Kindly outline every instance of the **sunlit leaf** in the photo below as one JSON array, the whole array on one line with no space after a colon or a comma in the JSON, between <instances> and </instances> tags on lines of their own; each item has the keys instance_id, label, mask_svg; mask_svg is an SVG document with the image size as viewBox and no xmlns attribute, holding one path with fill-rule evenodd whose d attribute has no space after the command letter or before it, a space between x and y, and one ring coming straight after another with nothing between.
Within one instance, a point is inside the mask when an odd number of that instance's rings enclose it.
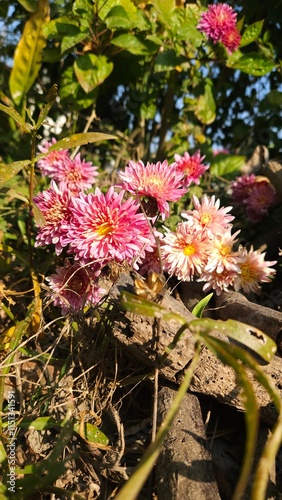
<instances>
[{"instance_id":1,"label":"sunlit leaf","mask_svg":"<svg viewBox=\"0 0 282 500\"><path fill-rule=\"evenodd\" d=\"M109 76L113 69L113 63L108 61L106 57L102 55L98 55L87 53L77 58L74 64L74 70L77 78L80 84L86 93L88 93L95 89L98 86Z\"/></svg>"},{"instance_id":2,"label":"sunlit leaf","mask_svg":"<svg viewBox=\"0 0 282 500\"><path fill-rule=\"evenodd\" d=\"M261 32L263 25L263 19L262 21L258 21L248 26L244 32L242 36L240 44L240 48L250 44L258 38Z\"/></svg>"},{"instance_id":3,"label":"sunlit leaf","mask_svg":"<svg viewBox=\"0 0 282 500\"><path fill-rule=\"evenodd\" d=\"M17 174L18 172L31 163L30 160L24 160L20 161L14 162L10 164L6 164L0 163L0 187L1 187L9 180Z\"/></svg>"},{"instance_id":4,"label":"sunlit leaf","mask_svg":"<svg viewBox=\"0 0 282 500\"><path fill-rule=\"evenodd\" d=\"M175 8L175 0L152 0L152 3L158 14L160 21L166 25L171 26L171 22L173 13Z\"/></svg>"},{"instance_id":5,"label":"sunlit leaf","mask_svg":"<svg viewBox=\"0 0 282 500\"><path fill-rule=\"evenodd\" d=\"M38 10L34 13L31 16L26 23L24 29L22 36L19 42L14 55L14 62L9 81L10 92L14 102L18 105L20 104L24 96L32 86L37 76L41 66L43 49L46 45L46 39L42 33L42 28L49 18L49 4L48 0L39 0L38 5Z\"/></svg>"},{"instance_id":6,"label":"sunlit leaf","mask_svg":"<svg viewBox=\"0 0 282 500\"><path fill-rule=\"evenodd\" d=\"M112 44L124 49L135 55L149 55L153 54L157 52L159 48L159 46L153 42L149 40L142 40L141 37L132 35L132 34L127 33L123 34L117 36L112 39Z\"/></svg>"},{"instance_id":7,"label":"sunlit leaf","mask_svg":"<svg viewBox=\"0 0 282 500\"><path fill-rule=\"evenodd\" d=\"M37 0L17 0L27 11L31 13L36 11L37 10L37 6L38 4Z\"/></svg>"},{"instance_id":8,"label":"sunlit leaf","mask_svg":"<svg viewBox=\"0 0 282 500\"><path fill-rule=\"evenodd\" d=\"M159 304L150 301L128 292L122 292L121 297L121 304L124 309L130 312L143 315L150 317L156 318L163 319L167 321L171 320L175 320L181 325L186 324L185 318L178 314L170 311L163 307Z\"/></svg>"},{"instance_id":9,"label":"sunlit leaf","mask_svg":"<svg viewBox=\"0 0 282 500\"><path fill-rule=\"evenodd\" d=\"M241 171L241 167L245 164L246 160L244 156L235 155L231 155L219 153L212 159L210 168L209 170L211 174L220 177L224 177L229 175L233 173L238 175Z\"/></svg>"},{"instance_id":10,"label":"sunlit leaf","mask_svg":"<svg viewBox=\"0 0 282 500\"><path fill-rule=\"evenodd\" d=\"M208 318L192 320L189 324L189 329L193 332L209 333L212 332L219 332L223 334L250 349L267 362L269 363L272 359L277 349L276 343L264 333L258 329L254 327L238 321L230 319L225 321L219 320L215 320Z\"/></svg>"},{"instance_id":11,"label":"sunlit leaf","mask_svg":"<svg viewBox=\"0 0 282 500\"><path fill-rule=\"evenodd\" d=\"M206 307L213 295L213 293L211 293L199 301L193 309L192 312L193 315L198 318L201 318L204 311Z\"/></svg>"},{"instance_id":12,"label":"sunlit leaf","mask_svg":"<svg viewBox=\"0 0 282 500\"><path fill-rule=\"evenodd\" d=\"M268 59L265 55L261 53L252 52L245 54L235 61L233 61L230 59L227 60L227 66L231 68L240 70L248 74L256 76L261 76L265 75L270 72L278 66L272 61L273 60Z\"/></svg>"},{"instance_id":13,"label":"sunlit leaf","mask_svg":"<svg viewBox=\"0 0 282 500\"><path fill-rule=\"evenodd\" d=\"M36 129L40 129L39 128L47 116L56 99L58 95L58 87L55 83L50 90L47 96L47 104L44 105L40 111L39 117L37 122L36 125Z\"/></svg>"},{"instance_id":14,"label":"sunlit leaf","mask_svg":"<svg viewBox=\"0 0 282 500\"><path fill-rule=\"evenodd\" d=\"M82 438L89 442L94 443L100 444L106 446L108 445L109 441L107 437L100 429L88 422L75 422L74 425L74 431L79 434Z\"/></svg>"},{"instance_id":15,"label":"sunlit leaf","mask_svg":"<svg viewBox=\"0 0 282 500\"><path fill-rule=\"evenodd\" d=\"M197 102L195 109L195 114L201 123L206 124L211 124L215 120L216 116L216 105L213 94L213 85L210 83L205 83L204 93L198 97Z\"/></svg>"},{"instance_id":16,"label":"sunlit leaf","mask_svg":"<svg viewBox=\"0 0 282 500\"><path fill-rule=\"evenodd\" d=\"M7 114L11 117L18 123L22 126L23 130L28 133L31 129L31 125L29 123L25 123L23 119L19 113L11 106L6 106L1 103L0 104L0 110Z\"/></svg>"}]
</instances>

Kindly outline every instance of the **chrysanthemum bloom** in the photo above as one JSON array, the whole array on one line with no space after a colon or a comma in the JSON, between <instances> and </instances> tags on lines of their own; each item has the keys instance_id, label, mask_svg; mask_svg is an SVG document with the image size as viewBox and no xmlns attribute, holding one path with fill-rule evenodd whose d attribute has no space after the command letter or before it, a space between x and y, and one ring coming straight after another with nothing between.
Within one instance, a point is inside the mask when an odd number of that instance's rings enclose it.
<instances>
[{"instance_id":1,"label":"chrysanthemum bloom","mask_svg":"<svg viewBox=\"0 0 282 500\"><path fill-rule=\"evenodd\" d=\"M236 202L245 204L252 191L253 187L256 182L256 176L253 174L249 175L246 175L238 177L233 181L232 181L230 185L232 193L231 195L232 199Z\"/></svg>"},{"instance_id":2,"label":"chrysanthemum bloom","mask_svg":"<svg viewBox=\"0 0 282 500\"><path fill-rule=\"evenodd\" d=\"M56 180L56 175L58 171L63 167L62 165L66 159L69 159L69 154L68 150L52 151L48 154L49 148L57 142L56 138L52 138L51 142L46 141L48 140L43 141L42 145L39 145L38 148L41 153L48 153L46 157L38 161L37 165L44 175L48 176Z\"/></svg>"},{"instance_id":3,"label":"chrysanthemum bloom","mask_svg":"<svg viewBox=\"0 0 282 500\"><path fill-rule=\"evenodd\" d=\"M238 49L239 46L241 41L241 36L239 32L236 28L231 28L229 29L223 33L220 39L221 43L225 46L229 54Z\"/></svg>"},{"instance_id":4,"label":"chrysanthemum bloom","mask_svg":"<svg viewBox=\"0 0 282 500\"><path fill-rule=\"evenodd\" d=\"M233 252L233 246L236 237L240 231L238 231L231 236L231 230L229 229L223 234L215 236L210 242L210 249L209 253L208 262L205 267L204 271L208 273L212 273L214 271L219 274L223 273L225 270L239 273L240 271L239 266L237 262L237 252Z\"/></svg>"},{"instance_id":5,"label":"chrysanthemum bloom","mask_svg":"<svg viewBox=\"0 0 282 500\"><path fill-rule=\"evenodd\" d=\"M254 183L248 197L245 202L246 211L248 219L252 222L258 222L264 218L269 214L269 210L274 207L277 202L277 193L275 189L271 183L267 180L261 180Z\"/></svg>"},{"instance_id":6,"label":"chrysanthemum bloom","mask_svg":"<svg viewBox=\"0 0 282 500\"><path fill-rule=\"evenodd\" d=\"M54 300L54 306L60 306L63 315L70 313L76 313L82 309L85 305L95 305L100 301L101 297L105 294L105 290L99 287L97 280L97 275L89 268L78 263L71 266L69 262L65 267L56 267L56 273L47 278L51 291L50 297Z\"/></svg>"},{"instance_id":7,"label":"chrysanthemum bloom","mask_svg":"<svg viewBox=\"0 0 282 500\"><path fill-rule=\"evenodd\" d=\"M265 252L263 253L255 251L252 246L248 252L244 247L239 247L238 263L240 270L240 274L237 275L234 281L234 287L236 291L242 289L245 293L254 292L258 292L260 288L260 283L266 283L271 281L276 271L270 267L275 265L278 261L265 261Z\"/></svg>"},{"instance_id":8,"label":"chrysanthemum bloom","mask_svg":"<svg viewBox=\"0 0 282 500\"><path fill-rule=\"evenodd\" d=\"M154 250L150 252L146 251L144 256L139 264L139 268L138 272L143 276L147 274L148 274L149 271L153 271L157 273L161 273L161 266L160 261L159 250L156 245L157 244L152 244L153 249Z\"/></svg>"},{"instance_id":9,"label":"chrysanthemum bloom","mask_svg":"<svg viewBox=\"0 0 282 500\"><path fill-rule=\"evenodd\" d=\"M63 247L63 237L67 234L70 215L69 206L72 195L71 191L62 182L59 188L55 182L56 181L51 181L50 188L37 195L34 199L34 201L45 217L45 224L40 228L36 238L35 246L42 246L51 244L55 244L55 251L58 256L61 252Z\"/></svg>"},{"instance_id":10,"label":"chrysanthemum bloom","mask_svg":"<svg viewBox=\"0 0 282 500\"><path fill-rule=\"evenodd\" d=\"M189 222L199 230L203 231L203 233L209 237L211 237L225 233L227 229L231 227L230 223L235 217L227 213L233 208L231 206L219 208L220 207L220 203L219 199L215 200L215 195L209 198L206 194L201 198L201 202L194 194L192 198L195 210L188 210L180 215L189 220Z\"/></svg>"},{"instance_id":11,"label":"chrysanthemum bloom","mask_svg":"<svg viewBox=\"0 0 282 500\"><path fill-rule=\"evenodd\" d=\"M224 291L228 291L228 289L234 285L234 281L238 274L238 273L228 269L224 269L224 271L219 274L215 269L211 272L204 271L198 279L197 282L205 282L203 287L203 291L206 292L212 289L215 291L216 295L220 295Z\"/></svg>"},{"instance_id":12,"label":"chrysanthemum bloom","mask_svg":"<svg viewBox=\"0 0 282 500\"><path fill-rule=\"evenodd\" d=\"M97 260L102 261L114 260L118 262L126 261L131 264L133 260L144 252L146 248L150 249L150 230L148 222L142 213L137 213L140 208L138 202L131 198L123 203L124 190L119 193L114 192L114 188L112 186L105 195L97 187L94 193L90 193L86 195L82 193L72 199L70 206L71 217L68 234L64 239L64 244L69 244L71 251L75 254L75 258L85 262Z\"/></svg>"},{"instance_id":13,"label":"chrysanthemum bloom","mask_svg":"<svg viewBox=\"0 0 282 500\"><path fill-rule=\"evenodd\" d=\"M193 227L189 222L182 222L177 225L175 233L169 230L170 229L165 228L166 233L161 243L161 252L163 267L170 275L174 275L179 279L185 281L189 281L193 278L195 274L200 275L206 263L210 246L208 241L205 237L202 232Z\"/></svg>"},{"instance_id":14,"label":"chrysanthemum bloom","mask_svg":"<svg viewBox=\"0 0 282 500\"><path fill-rule=\"evenodd\" d=\"M154 163L149 163L145 166L141 160L137 162L129 161L128 167L125 167L124 172L117 172L122 181L121 188L140 197L144 197L155 201L158 207L156 207L161 214L163 220L169 216L169 206L168 202L176 202L188 191L183 186L183 173L175 170L175 164L168 165L167 161ZM154 217L157 213L147 214Z\"/></svg>"},{"instance_id":15,"label":"chrysanthemum bloom","mask_svg":"<svg viewBox=\"0 0 282 500\"><path fill-rule=\"evenodd\" d=\"M46 176L47 175L57 182L64 182L72 192L77 194L81 191L91 188L96 180L98 167L94 166L91 162L85 162L85 160L81 160L80 153L76 155L73 160L69 156L68 151L64 150L60 151L55 151L51 152L42 160L38 161L38 166ZM47 152L49 146L57 142L54 138L51 144L47 142L43 146L39 147L42 152Z\"/></svg>"},{"instance_id":16,"label":"chrysanthemum bloom","mask_svg":"<svg viewBox=\"0 0 282 500\"><path fill-rule=\"evenodd\" d=\"M187 188L191 183L200 184L200 178L209 167L201 162L204 160L205 156L201 157L200 150L197 150L192 156L186 151L183 156L176 154L174 155L175 161L175 166L177 171L184 173L184 184Z\"/></svg>"},{"instance_id":17,"label":"chrysanthemum bloom","mask_svg":"<svg viewBox=\"0 0 282 500\"><path fill-rule=\"evenodd\" d=\"M198 25L198 29L203 32L211 39L215 42L221 41L223 34L236 27L236 19L237 15L233 9L229 6L222 3L217 4L208 6L208 10L202 14Z\"/></svg>"}]
</instances>

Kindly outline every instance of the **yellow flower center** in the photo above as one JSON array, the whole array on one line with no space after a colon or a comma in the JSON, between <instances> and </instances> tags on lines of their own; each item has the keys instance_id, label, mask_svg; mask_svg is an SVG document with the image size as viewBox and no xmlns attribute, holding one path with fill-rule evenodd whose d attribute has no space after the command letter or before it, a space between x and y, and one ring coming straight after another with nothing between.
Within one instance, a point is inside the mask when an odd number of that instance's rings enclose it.
<instances>
[{"instance_id":1,"label":"yellow flower center","mask_svg":"<svg viewBox=\"0 0 282 500\"><path fill-rule=\"evenodd\" d=\"M241 279L246 282L249 282L254 280L255 278L256 280L256 276L252 269L246 264L242 264L240 267L241 271Z\"/></svg>"},{"instance_id":2,"label":"yellow flower center","mask_svg":"<svg viewBox=\"0 0 282 500\"><path fill-rule=\"evenodd\" d=\"M203 214L200 220L203 225L207 225L211 222L212 218L210 214L206 213L204 214Z\"/></svg>"},{"instance_id":3,"label":"yellow flower center","mask_svg":"<svg viewBox=\"0 0 282 500\"><path fill-rule=\"evenodd\" d=\"M194 253L195 255L196 250L194 246L191 244L187 244L189 245L186 245L183 251L184 255L189 256L193 255Z\"/></svg>"},{"instance_id":4,"label":"yellow flower center","mask_svg":"<svg viewBox=\"0 0 282 500\"><path fill-rule=\"evenodd\" d=\"M221 256L223 256L223 257L231 253L231 247L227 245L225 246L221 246L220 250L219 251Z\"/></svg>"},{"instance_id":5,"label":"yellow flower center","mask_svg":"<svg viewBox=\"0 0 282 500\"><path fill-rule=\"evenodd\" d=\"M96 232L97 232L99 236L105 236L113 232L113 228L112 224L107 221L107 222L102 223L97 229L96 227Z\"/></svg>"}]
</instances>

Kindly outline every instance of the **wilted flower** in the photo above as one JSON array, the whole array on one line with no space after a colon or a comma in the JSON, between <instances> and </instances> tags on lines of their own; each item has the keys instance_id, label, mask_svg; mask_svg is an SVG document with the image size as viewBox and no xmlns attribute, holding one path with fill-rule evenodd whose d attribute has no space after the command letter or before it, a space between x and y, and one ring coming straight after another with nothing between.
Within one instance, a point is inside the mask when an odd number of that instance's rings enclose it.
<instances>
[{"instance_id":1,"label":"wilted flower","mask_svg":"<svg viewBox=\"0 0 282 500\"><path fill-rule=\"evenodd\" d=\"M63 315L70 313L76 313L82 309L85 305L94 305L98 303L103 295L107 292L99 287L97 280L98 273L93 272L89 267L83 266L79 263L75 263L73 266L68 263L65 267L56 266L56 273L47 278L51 291L50 295L54 302L54 306L60 306Z\"/></svg>"},{"instance_id":2,"label":"wilted flower","mask_svg":"<svg viewBox=\"0 0 282 500\"><path fill-rule=\"evenodd\" d=\"M147 215L153 217L157 215L157 210L161 213L163 219L169 216L169 201L174 202L178 201L187 191L183 186L183 173L176 171L175 164L168 165L167 161L154 163L149 163L145 166L141 160L137 162L129 161L128 167L125 168L124 172L117 172L122 181L121 188L133 194L155 201L158 209Z\"/></svg>"},{"instance_id":3,"label":"wilted flower","mask_svg":"<svg viewBox=\"0 0 282 500\"><path fill-rule=\"evenodd\" d=\"M200 150L197 150L192 156L186 151L183 156L176 154L174 155L175 161L175 166L177 171L184 173L184 185L188 187L191 183L200 184L200 178L209 167L201 162L204 160L205 156L201 156Z\"/></svg>"},{"instance_id":4,"label":"wilted flower","mask_svg":"<svg viewBox=\"0 0 282 500\"><path fill-rule=\"evenodd\" d=\"M252 246L248 252L244 247L239 247L238 264L240 272L235 278L234 283L234 287L236 291L240 290L242 288L244 292L258 292L260 288L259 284L261 283L270 282L276 271L270 267L275 265L278 261L265 261L265 253L260 253L259 251L255 251Z\"/></svg>"},{"instance_id":5,"label":"wilted flower","mask_svg":"<svg viewBox=\"0 0 282 500\"><path fill-rule=\"evenodd\" d=\"M36 238L35 246L42 246L51 244L55 244L55 249L57 256L61 253L63 246L63 237L67 234L70 215L69 206L72 195L71 191L62 182L59 188L55 182L56 181L51 181L50 188L37 195L34 199L34 201L44 216L45 220L45 224L40 228Z\"/></svg>"},{"instance_id":6,"label":"wilted flower","mask_svg":"<svg viewBox=\"0 0 282 500\"><path fill-rule=\"evenodd\" d=\"M177 225L175 233L169 230L170 229L165 228L166 233L162 241L161 248L162 260L164 269L171 275L177 276L179 280L188 281L192 280L195 274L199 275L205 266L207 259L209 247L209 243L203 233L194 227L188 222L182 222Z\"/></svg>"},{"instance_id":7,"label":"wilted flower","mask_svg":"<svg viewBox=\"0 0 282 500\"><path fill-rule=\"evenodd\" d=\"M233 208L231 206L219 208L220 207L220 203L219 199L215 200L215 196L209 197L205 195L199 200L194 194L192 198L195 210L188 210L180 214L185 218L194 226L199 230L203 231L205 235L212 237L219 234L223 234L230 226L230 222L235 218L227 213Z\"/></svg>"},{"instance_id":8,"label":"wilted flower","mask_svg":"<svg viewBox=\"0 0 282 500\"><path fill-rule=\"evenodd\" d=\"M38 166L46 176L47 175L59 183L63 181L72 192L77 194L81 191L91 188L95 181L98 174L96 166L93 166L91 162L85 162L85 160L81 160L80 154L77 154L72 160L69 156L68 151L64 150L60 151L52 151L43 159L38 162ZM56 143L56 139L53 139L52 143L45 142L43 146L39 147L42 152L47 152L50 145Z\"/></svg>"},{"instance_id":9,"label":"wilted flower","mask_svg":"<svg viewBox=\"0 0 282 500\"><path fill-rule=\"evenodd\" d=\"M105 195L97 187L95 193L90 193L86 195L83 193L73 198L70 206L71 218L69 226L69 232L64 240L64 244L70 244L70 249L74 252L75 258L84 262L96 260L103 261L114 260L118 262L126 261L131 264L136 257L141 256L148 246L150 250L150 229L147 221L142 213L138 213L139 207L138 203L131 198L123 203L124 190L119 193L114 192L114 188L112 186Z\"/></svg>"}]
</instances>

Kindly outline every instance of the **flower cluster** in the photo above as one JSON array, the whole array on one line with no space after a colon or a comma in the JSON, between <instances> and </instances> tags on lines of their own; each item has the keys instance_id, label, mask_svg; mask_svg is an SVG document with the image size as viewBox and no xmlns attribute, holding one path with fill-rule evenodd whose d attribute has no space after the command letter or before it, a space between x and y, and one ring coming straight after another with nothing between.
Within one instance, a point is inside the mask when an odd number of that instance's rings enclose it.
<instances>
[{"instance_id":1,"label":"flower cluster","mask_svg":"<svg viewBox=\"0 0 282 500\"><path fill-rule=\"evenodd\" d=\"M193 195L193 201L195 209L181 213L186 222L180 222L177 226L175 232L165 229L166 233L161 243L161 252L164 269L171 275L176 275L179 280L190 281L196 276L198 281L205 282L202 290L206 291L213 288L218 295L232 286L237 290L241 289L246 292L253 291L259 291L259 282L269 282L275 272L271 267L277 262L264 260L265 255L253 250L248 251L240 245L238 250L232 249L239 231L233 234L231 232L233 226L229 223L235 218L228 213L232 207L220 207L219 200L216 201L214 196L208 198L205 194L200 201Z\"/></svg>"},{"instance_id":2,"label":"flower cluster","mask_svg":"<svg viewBox=\"0 0 282 500\"><path fill-rule=\"evenodd\" d=\"M196 196L192 197L194 208L181 213L183 219L172 232L162 224L170 214L169 202L176 202L188 192L191 184L199 184L201 177L208 168L199 150L192 155L187 152L182 156L176 154L174 162L170 164L166 161L145 164L141 161L130 161L123 171L117 172L121 182L103 192L97 187L86 193L97 177L96 168L85 162L77 155L72 161L67 151L49 152L50 145L55 144L54 140L41 146L40 151L48 154L39 162L39 168L51 178L50 188L36 195L34 200L46 220L44 225L38 229L35 246L54 245L57 256L68 255L63 266L57 266L56 272L48 278L51 299L61 308L63 314L79 312L84 306L97 304L105 292L97 283L106 266L116 263L129 265L145 276L162 269L170 275L186 281L197 279L204 282L203 290L213 288L218 294L232 286L235 290L258 291L259 283L268 282L274 274L273 263L264 260L265 255L251 248L248 252L244 247L233 248L238 232L232 235L232 222L234 218L230 213L232 207L220 207L220 201L205 195L199 200ZM235 195L240 198L240 181L234 188ZM251 182L245 182L247 187L251 187ZM70 176L71 168L74 176Z\"/></svg>"},{"instance_id":3,"label":"flower cluster","mask_svg":"<svg viewBox=\"0 0 282 500\"><path fill-rule=\"evenodd\" d=\"M253 174L252 174L239 177L231 182L231 196L234 202L244 209L248 218L251 222L256 223L264 219L269 213L270 209L274 207L278 200L276 190L266 177L256 176Z\"/></svg>"},{"instance_id":4,"label":"flower cluster","mask_svg":"<svg viewBox=\"0 0 282 500\"><path fill-rule=\"evenodd\" d=\"M202 14L198 25L198 29L203 32L214 42L221 42L226 48L229 53L231 53L239 47L241 39L240 33L236 27L236 21L237 15L231 6L221 3L209 5L208 10Z\"/></svg>"}]
</instances>

